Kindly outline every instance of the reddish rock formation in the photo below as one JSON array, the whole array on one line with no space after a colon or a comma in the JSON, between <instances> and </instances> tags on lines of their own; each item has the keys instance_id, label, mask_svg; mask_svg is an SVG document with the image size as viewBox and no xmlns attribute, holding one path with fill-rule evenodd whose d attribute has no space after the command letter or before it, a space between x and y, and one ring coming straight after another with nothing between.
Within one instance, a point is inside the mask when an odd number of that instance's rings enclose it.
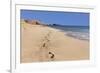
<instances>
[{"instance_id":1,"label":"reddish rock formation","mask_svg":"<svg viewBox=\"0 0 100 73\"><path fill-rule=\"evenodd\" d=\"M42 23L40 21L36 20L24 20L25 22L33 25L40 25Z\"/></svg>"}]
</instances>

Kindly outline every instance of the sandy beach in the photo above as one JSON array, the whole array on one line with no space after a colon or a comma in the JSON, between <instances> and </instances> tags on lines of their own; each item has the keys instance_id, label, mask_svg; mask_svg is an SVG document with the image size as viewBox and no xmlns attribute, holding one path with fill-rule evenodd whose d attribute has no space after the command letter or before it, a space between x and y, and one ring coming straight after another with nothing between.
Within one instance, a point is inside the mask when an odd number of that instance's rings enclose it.
<instances>
[{"instance_id":1,"label":"sandy beach","mask_svg":"<svg viewBox=\"0 0 100 73\"><path fill-rule=\"evenodd\" d=\"M89 59L89 41L84 40L76 39L72 37L65 35L65 33L61 31L47 26L39 25L34 25L36 24L32 25L27 23L22 22L24 23L21 23L21 56L20 60L21 58L21 63L25 63L38 62L55 61L61 61L78 60L85 60Z\"/></svg>"}]
</instances>

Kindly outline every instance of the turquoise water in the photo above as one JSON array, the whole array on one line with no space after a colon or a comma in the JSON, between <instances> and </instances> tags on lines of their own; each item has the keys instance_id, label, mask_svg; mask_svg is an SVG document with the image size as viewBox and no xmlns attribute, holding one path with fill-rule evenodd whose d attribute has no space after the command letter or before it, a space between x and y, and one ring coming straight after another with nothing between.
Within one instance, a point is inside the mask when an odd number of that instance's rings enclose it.
<instances>
[{"instance_id":1,"label":"turquoise water","mask_svg":"<svg viewBox=\"0 0 100 73\"><path fill-rule=\"evenodd\" d=\"M67 36L71 36L71 37L82 40L89 40L89 27L87 26L49 26L51 27L59 30L65 32Z\"/></svg>"}]
</instances>

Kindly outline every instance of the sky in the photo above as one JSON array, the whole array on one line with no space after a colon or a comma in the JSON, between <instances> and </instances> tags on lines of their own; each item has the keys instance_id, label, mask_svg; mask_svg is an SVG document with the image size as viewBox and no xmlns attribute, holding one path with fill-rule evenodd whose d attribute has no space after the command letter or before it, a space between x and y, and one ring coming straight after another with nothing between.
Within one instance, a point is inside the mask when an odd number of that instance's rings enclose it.
<instances>
[{"instance_id":1,"label":"sky","mask_svg":"<svg viewBox=\"0 0 100 73\"><path fill-rule=\"evenodd\" d=\"M77 12L65 12L51 11L46 11L32 10L21 10L20 15L21 13L21 19L35 20L33 19L38 20L46 24L57 24L69 26L89 26L89 13Z\"/></svg>"}]
</instances>

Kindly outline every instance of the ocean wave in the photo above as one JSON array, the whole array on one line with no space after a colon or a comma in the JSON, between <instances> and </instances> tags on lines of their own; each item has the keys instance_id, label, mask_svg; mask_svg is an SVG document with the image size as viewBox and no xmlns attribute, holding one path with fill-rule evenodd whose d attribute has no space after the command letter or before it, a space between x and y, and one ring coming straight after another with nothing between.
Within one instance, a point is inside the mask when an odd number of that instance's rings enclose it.
<instances>
[{"instance_id":1,"label":"ocean wave","mask_svg":"<svg viewBox=\"0 0 100 73\"><path fill-rule=\"evenodd\" d=\"M66 34L68 36L76 38L76 39L85 40L89 41L89 33L77 32L68 31Z\"/></svg>"}]
</instances>

